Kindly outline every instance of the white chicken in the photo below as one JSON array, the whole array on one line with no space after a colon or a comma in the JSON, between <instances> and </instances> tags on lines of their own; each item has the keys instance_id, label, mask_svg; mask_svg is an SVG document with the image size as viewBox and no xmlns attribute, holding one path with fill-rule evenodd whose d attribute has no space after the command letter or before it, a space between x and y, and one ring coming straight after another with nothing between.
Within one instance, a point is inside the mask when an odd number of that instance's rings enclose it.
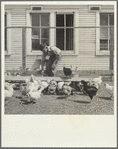
<instances>
[{"instance_id":1,"label":"white chicken","mask_svg":"<svg viewBox=\"0 0 118 149\"><path fill-rule=\"evenodd\" d=\"M5 89L7 89L7 91L10 85L8 82L5 82Z\"/></svg>"},{"instance_id":2,"label":"white chicken","mask_svg":"<svg viewBox=\"0 0 118 149\"><path fill-rule=\"evenodd\" d=\"M32 91L32 92L36 91L40 89L40 85L38 83L37 85L33 83L31 83L26 87L28 92Z\"/></svg>"},{"instance_id":3,"label":"white chicken","mask_svg":"<svg viewBox=\"0 0 118 149\"><path fill-rule=\"evenodd\" d=\"M92 86L97 88L98 90L99 88L99 83L98 83L94 81L91 81L87 83L88 86Z\"/></svg>"},{"instance_id":4,"label":"white chicken","mask_svg":"<svg viewBox=\"0 0 118 149\"><path fill-rule=\"evenodd\" d=\"M109 84L105 83L104 85L106 89L106 91L111 95L110 99L113 95L114 91L114 86L110 86Z\"/></svg>"},{"instance_id":5,"label":"white chicken","mask_svg":"<svg viewBox=\"0 0 118 149\"><path fill-rule=\"evenodd\" d=\"M92 81L93 81L99 84L100 86L102 82L102 77L100 76L97 78L92 78L91 82Z\"/></svg>"},{"instance_id":6,"label":"white chicken","mask_svg":"<svg viewBox=\"0 0 118 149\"><path fill-rule=\"evenodd\" d=\"M64 82L58 82L57 87L58 91L62 90L62 85L63 87Z\"/></svg>"},{"instance_id":7,"label":"white chicken","mask_svg":"<svg viewBox=\"0 0 118 149\"><path fill-rule=\"evenodd\" d=\"M13 96L14 89L13 89L15 86L15 84L10 85L10 83L7 87L7 89L5 89L4 95L6 100L6 98L9 98Z\"/></svg>"},{"instance_id":8,"label":"white chicken","mask_svg":"<svg viewBox=\"0 0 118 149\"><path fill-rule=\"evenodd\" d=\"M31 102L36 99L36 100L40 98L41 94L41 91L39 90L37 91L29 91L28 94L27 94L30 99L30 103Z\"/></svg>"},{"instance_id":9,"label":"white chicken","mask_svg":"<svg viewBox=\"0 0 118 149\"><path fill-rule=\"evenodd\" d=\"M25 80L26 84L27 92L33 91L31 92L36 91L40 88L41 84L41 81L35 80L34 81L34 76L32 74L30 80L27 79Z\"/></svg>"},{"instance_id":10,"label":"white chicken","mask_svg":"<svg viewBox=\"0 0 118 149\"><path fill-rule=\"evenodd\" d=\"M71 95L72 91L74 90L71 86L64 84L62 88L63 92L63 93L66 97L70 95Z\"/></svg>"},{"instance_id":11,"label":"white chicken","mask_svg":"<svg viewBox=\"0 0 118 149\"><path fill-rule=\"evenodd\" d=\"M46 88L49 86L48 82L43 82L42 80L40 87L40 89L39 89L41 92Z\"/></svg>"},{"instance_id":12,"label":"white chicken","mask_svg":"<svg viewBox=\"0 0 118 149\"><path fill-rule=\"evenodd\" d=\"M65 94L67 96L69 96L70 95L72 90L73 90L72 87L70 87L71 82L69 81L65 81L67 82L58 82L57 89L58 89L58 93Z\"/></svg>"}]
</instances>

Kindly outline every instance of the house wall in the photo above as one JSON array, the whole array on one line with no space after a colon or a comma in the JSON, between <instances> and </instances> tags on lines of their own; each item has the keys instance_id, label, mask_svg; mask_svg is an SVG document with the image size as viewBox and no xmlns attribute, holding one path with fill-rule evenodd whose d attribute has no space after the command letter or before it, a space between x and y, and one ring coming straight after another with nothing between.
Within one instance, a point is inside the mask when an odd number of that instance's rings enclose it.
<instances>
[{"instance_id":1,"label":"house wall","mask_svg":"<svg viewBox=\"0 0 118 149\"><path fill-rule=\"evenodd\" d=\"M109 70L109 57L108 55L104 56L102 55L100 56L96 55L96 29L94 28L80 28L75 30L78 31L79 38L78 36L78 55L63 55L58 67L59 70L62 70L63 64L66 64L66 66L69 66L72 65L74 69L77 65L79 70ZM10 70L14 68L18 68L23 65L22 64L22 29L18 28L17 29L13 28L15 29L11 29L11 55L9 55L5 56L5 66L6 70ZM6 5L5 7L6 11L7 9L11 9L11 26L26 26L26 10L29 9L30 11L30 6L26 5L15 5ZM81 4L81 8L79 5L78 14L78 25L81 26L96 26L96 13L94 12L88 12L89 8L89 7L84 5L82 6ZM40 61L36 60L36 55L28 55L26 58L26 67L32 68L32 69L36 67ZM101 6L101 10L113 10L114 8L113 6L103 5L105 6ZM49 6L48 5L47 9L50 10L53 8ZM61 6L65 8L68 6ZM77 8L77 6L72 6L75 7ZM45 9L46 5L44 8Z\"/></svg>"}]
</instances>

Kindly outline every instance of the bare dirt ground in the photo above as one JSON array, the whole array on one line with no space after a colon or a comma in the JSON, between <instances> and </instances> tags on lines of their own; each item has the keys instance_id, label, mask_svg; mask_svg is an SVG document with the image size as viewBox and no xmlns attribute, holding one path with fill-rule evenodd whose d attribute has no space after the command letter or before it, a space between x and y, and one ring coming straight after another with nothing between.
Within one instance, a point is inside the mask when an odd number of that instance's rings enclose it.
<instances>
[{"instance_id":1,"label":"bare dirt ground","mask_svg":"<svg viewBox=\"0 0 118 149\"><path fill-rule=\"evenodd\" d=\"M114 114L114 100L113 96L110 100L110 95L105 89L103 83L102 84L99 90L98 91L98 96L94 96L92 100L89 97L89 96L82 94L84 93L78 92L77 94L69 96L66 99L64 95L42 95L40 99L35 101L34 103L30 103L27 97L20 97L21 94L19 90L15 90L14 93L14 97L5 100L5 114L29 114L48 115L63 115L61 114L70 115L72 114L77 115L110 115ZM108 84L113 85L113 82L109 82L107 81ZM20 96L18 97L16 99L16 96Z\"/></svg>"}]
</instances>

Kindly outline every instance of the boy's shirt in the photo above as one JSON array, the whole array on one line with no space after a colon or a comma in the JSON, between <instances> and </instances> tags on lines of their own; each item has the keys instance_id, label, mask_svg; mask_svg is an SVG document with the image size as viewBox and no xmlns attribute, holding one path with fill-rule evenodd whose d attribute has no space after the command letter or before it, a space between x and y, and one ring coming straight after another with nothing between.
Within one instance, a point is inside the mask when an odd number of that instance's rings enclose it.
<instances>
[{"instance_id":1,"label":"boy's shirt","mask_svg":"<svg viewBox=\"0 0 118 149\"><path fill-rule=\"evenodd\" d=\"M61 50L58 48L54 46L48 46L44 47L47 48L47 52L45 53L44 51L42 57L42 61L45 61L46 60L46 56L51 56L49 57L55 58L59 56L61 56Z\"/></svg>"}]
</instances>

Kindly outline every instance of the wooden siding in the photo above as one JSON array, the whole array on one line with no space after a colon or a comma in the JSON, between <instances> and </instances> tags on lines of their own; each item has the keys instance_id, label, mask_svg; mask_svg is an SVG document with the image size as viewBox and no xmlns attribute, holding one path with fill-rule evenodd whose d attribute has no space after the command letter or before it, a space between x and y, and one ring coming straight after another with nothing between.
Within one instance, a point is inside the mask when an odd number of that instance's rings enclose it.
<instances>
[{"instance_id":1,"label":"wooden siding","mask_svg":"<svg viewBox=\"0 0 118 149\"><path fill-rule=\"evenodd\" d=\"M65 56L63 55L58 67L59 70L63 70L62 69L64 63L68 68L71 64L72 65L74 70L77 65L79 70L109 70L109 56L96 56L95 51L96 53L96 29L94 28L79 28L81 29L76 29L78 32L78 55L72 55L74 56L68 55ZM18 68L23 65L22 64L22 29L11 29L11 56L6 56L5 59L5 66L6 70L10 70L14 68ZM11 26L25 26L26 24L26 10L31 8L27 5L15 5L17 6L12 5L8 5L4 8L7 9L11 9ZM78 25L81 26L95 26L96 24L96 13L94 12L89 12L89 7L84 5L82 6L78 6ZM33 56L27 56L26 59L26 67L33 69L37 66L38 66L39 62L40 61L36 60L36 56L31 55ZM101 9L102 10L113 10L114 8L113 6L103 5L102 4ZM52 9L52 6L44 6L46 10L47 9ZM77 9L77 6L73 6L73 8L76 7ZM53 9L55 9L54 6Z\"/></svg>"}]
</instances>

